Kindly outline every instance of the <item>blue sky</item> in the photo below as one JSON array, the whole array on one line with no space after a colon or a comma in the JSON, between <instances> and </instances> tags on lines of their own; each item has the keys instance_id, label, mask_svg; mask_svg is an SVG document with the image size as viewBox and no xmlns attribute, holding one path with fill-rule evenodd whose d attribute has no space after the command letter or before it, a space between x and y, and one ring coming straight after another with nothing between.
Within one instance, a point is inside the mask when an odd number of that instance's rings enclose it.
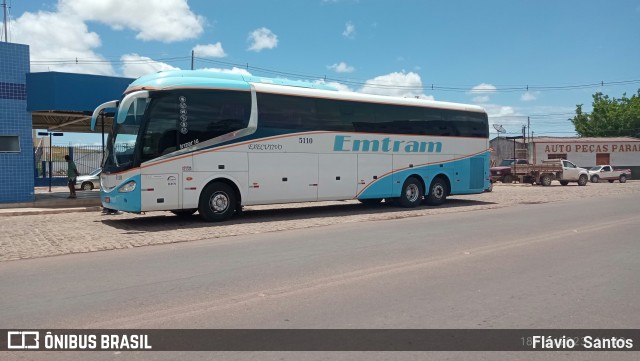
<instances>
[{"instance_id":1,"label":"blue sky","mask_svg":"<svg viewBox=\"0 0 640 361\"><path fill-rule=\"evenodd\" d=\"M400 96L416 96L438 100L479 104L487 109L492 123L502 124L509 133L518 133L529 115L534 135L572 136L574 128L568 119L574 113L576 104L584 104L589 111L593 92L600 91L613 97L635 94L640 87L640 0L587 1L505 0L501 1L331 0L232 1L182 0L12 0L9 40L31 45L32 71L63 71L137 77L150 72L174 67L189 69L191 50L196 50L195 66L276 77L285 72L286 77L328 82L346 90ZM64 136L59 142L94 143L96 139L84 135ZM604 86L572 86L594 84L604 82Z\"/></svg>"}]
</instances>

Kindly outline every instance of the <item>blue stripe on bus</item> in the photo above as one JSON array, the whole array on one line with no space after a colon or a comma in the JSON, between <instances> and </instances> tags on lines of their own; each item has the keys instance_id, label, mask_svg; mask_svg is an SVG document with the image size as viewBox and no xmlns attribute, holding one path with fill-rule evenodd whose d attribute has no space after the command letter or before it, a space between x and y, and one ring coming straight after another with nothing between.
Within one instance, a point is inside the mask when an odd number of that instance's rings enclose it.
<instances>
[{"instance_id":1,"label":"blue stripe on bus","mask_svg":"<svg viewBox=\"0 0 640 361\"><path fill-rule=\"evenodd\" d=\"M416 175L422 178L425 185L425 193L427 192L430 185L435 176L442 174L448 178L451 184L450 194L454 195L478 193L489 187L488 172L489 160L489 151L481 154L471 156L453 161L446 161L441 163L415 167L396 171L374 181L356 197L360 199L400 197L405 180L412 175ZM483 161L485 169L481 179L478 174L477 179L471 179L471 171L470 163L479 159ZM473 185L481 188L469 188Z\"/></svg>"}]
</instances>

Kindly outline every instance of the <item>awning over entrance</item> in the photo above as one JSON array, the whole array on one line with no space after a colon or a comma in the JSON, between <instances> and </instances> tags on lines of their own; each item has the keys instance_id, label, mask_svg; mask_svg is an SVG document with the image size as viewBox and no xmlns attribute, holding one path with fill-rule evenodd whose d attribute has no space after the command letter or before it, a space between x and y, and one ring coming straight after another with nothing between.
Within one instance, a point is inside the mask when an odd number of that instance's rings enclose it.
<instances>
[{"instance_id":1,"label":"awning over entrance","mask_svg":"<svg viewBox=\"0 0 640 361\"><path fill-rule=\"evenodd\" d=\"M33 129L46 129L67 132L89 132L91 114L97 106L107 101L121 98L122 94L128 85L136 79L94 75L52 72L27 73L27 111L32 113ZM110 129L112 118L105 118L105 128Z\"/></svg>"}]
</instances>

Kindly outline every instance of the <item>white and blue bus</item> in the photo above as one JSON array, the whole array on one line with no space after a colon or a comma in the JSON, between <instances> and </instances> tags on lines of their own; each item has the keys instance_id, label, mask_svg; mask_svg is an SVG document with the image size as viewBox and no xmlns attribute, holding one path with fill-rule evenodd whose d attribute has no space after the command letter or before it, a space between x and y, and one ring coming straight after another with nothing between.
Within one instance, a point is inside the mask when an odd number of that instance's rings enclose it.
<instances>
[{"instance_id":1,"label":"white and blue bus","mask_svg":"<svg viewBox=\"0 0 640 361\"><path fill-rule=\"evenodd\" d=\"M115 108L113 127L109 136L101 180L101 202L106 208L135 213L164 210L180 214L192 214L197 211L207 221L227 220L246 205L356 199L367 204L393 202L402 207L415 207L422 202L438 206L450 195L481 193L490 186L487 113L479 106L406 98L400 98L339 91L321 84L205 71L166 71L139 78L127 88L121 100L104 103L95 110L92 121L93 129L101 110Z\"/></svg>"}]
</instances>

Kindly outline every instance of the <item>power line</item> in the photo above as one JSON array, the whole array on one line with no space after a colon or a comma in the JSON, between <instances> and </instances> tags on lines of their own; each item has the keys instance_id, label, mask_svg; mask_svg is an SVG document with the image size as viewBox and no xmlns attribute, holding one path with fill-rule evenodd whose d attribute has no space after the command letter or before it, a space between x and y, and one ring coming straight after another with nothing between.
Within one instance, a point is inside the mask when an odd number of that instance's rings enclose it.
<instances>
[{"instance_id":1,"label":"power line","mask_svg":"<svg viewBox=\"0 0 640 361\"><path fill-rule=\"evenodd\" d=\"M182 61L190 59L190 57L173 57L169 58L164 58L155 60L153 59L143 59L121 60L114 60L92 59L91 58L85 59L78 58L72 59L60 59L38 60L32 60L30 63L33 65L55 65L78 64L102 64L107 63L114 64L148 64L164 62L178 61Z\"/></svg>"},{"instance_id":2,"label":"power line","mask_svg":"<svg viewBox=\"0 0 640 361\"><path fill-rule=\"evenodd\" d=\"M316 79L328 82L336 82L348 86L352 86L413 91L435 91L482 94L536 91L564 91L625 85L640 84L640 79L588 82L580 84L548 85L495 86L495 89L473 89L473 86L455 86L435 84L415 86L401 85L359 80L338 78L316 75L291 72L250 65L249 63L241 63L216 60L206 58L194 57L194 59L201 63L245 69L252 72L280 77L289 77L301 79ZM35 65L98 64L108 63L113 64L147 64L177 62L191 60L190 55L180 57L170 57L154 59L116 60L94 59L88 58L32 60L30 64Z\"/></svg>"}]
</instances>

